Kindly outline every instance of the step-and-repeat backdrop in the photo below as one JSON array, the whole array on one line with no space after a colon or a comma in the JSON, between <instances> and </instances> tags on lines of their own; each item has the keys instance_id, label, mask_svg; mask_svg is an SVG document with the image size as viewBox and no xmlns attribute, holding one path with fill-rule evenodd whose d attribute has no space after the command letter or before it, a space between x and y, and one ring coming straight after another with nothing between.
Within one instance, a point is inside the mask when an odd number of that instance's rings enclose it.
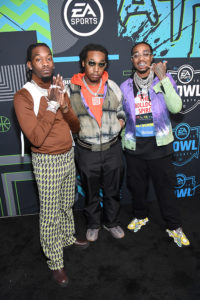
<instances>
[{"instance_id":1,"label":"step-and-repeat backdrop","mask_svg":"<svg viewBox=\"0 0 200 300\"><path fill-rule=\"evenodd\" d=\"M20 129L13 108L13 97L16 91L21 88L25 81L25 58L28 45L37 41L46 43L52 48L57 73L61 73L67 82L79 69L78 57L81 50L87 43L98 43L103 45L109 50L109 76L119 84L130 76L131 72L130 50L133 44L140 41L145 41L151 44L156 61L168 60L167 68L177 83L178 89L183 101L183 110L172 118L173 129L175 138L173 145L174 149L174 163L177 173L177 183L174 190L178 198L188 201L200 192L200 164L199 160L200 134L200 123L199 119L200 105L200 1L194 0L153 0L149 1L117 0L23 0L0 0L0 216L12 216L36 213L39 209L37 190L32 171L29 146L26 140L26 156L22 159L20 155ZM76 207L84 207L84 195L78 175L77 182ZM130 200L124 183L121 197L122 204ZM100 200L102 195L100 190Z\"/></svg>"}]
</instances>

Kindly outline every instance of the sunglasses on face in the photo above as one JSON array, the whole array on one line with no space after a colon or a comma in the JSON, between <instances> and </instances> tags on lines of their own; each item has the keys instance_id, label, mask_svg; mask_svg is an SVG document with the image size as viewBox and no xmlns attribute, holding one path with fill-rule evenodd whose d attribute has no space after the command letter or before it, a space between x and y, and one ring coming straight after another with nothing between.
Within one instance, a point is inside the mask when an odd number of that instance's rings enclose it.
<instances>
[{"instance_id":1,"label":"sunglasses on face","mask_svg":"<svg viewBox=\"0 0 200 300\"><path fill-rule=\"evenodd\" d=\"M97 62L91 60L85 63L87 64L87 65L91 67L93 67L97 65L100 67L98 68L102 68L106 67L107 63L105 62L95 63Z\"/></svg>"},{"instance_id":2,"label":"sunglasses on face","mask_svg":"<svg viewBox=\"0 0 200 300\"><path fill-rule=\"evenodd\" d=\"M137 59L138 58L141 56L147 58L151 56L152 54L152 53L148 51L144 51L143 53L137 53L137 52L132 55L131 58Z\"/></svg>"}]
</instances>

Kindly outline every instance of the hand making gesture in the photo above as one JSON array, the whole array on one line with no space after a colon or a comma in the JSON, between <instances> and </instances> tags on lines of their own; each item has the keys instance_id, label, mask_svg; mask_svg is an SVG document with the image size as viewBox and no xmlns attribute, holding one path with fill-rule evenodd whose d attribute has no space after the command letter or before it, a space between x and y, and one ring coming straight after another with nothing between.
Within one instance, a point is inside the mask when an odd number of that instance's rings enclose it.
<instances>
[{"instance_id":1,"label":"hand making gesture","mask_svg":"<svg viewBox=\"0 0 200 300\"><path fill-rule=\"evenodd\" d=\"M49 101L57 101L63 113L66 113L68 110L68 105L65 99L65 88L63 78L60 74L57 74L57 76L54 76L53 79L52 84L49 89L48 92L48 97Z\"/></svg>"},{"instance_id":2,"label":"hand making gesture","mask_svg":"<svg viewBox=\"0 0 200 300\"><path fill-rule=\"evenodd\" d=\"M161 62L157 63L153 63L150 67L150 68L157 76L160 80L164 79L166 77L166 73L167 67L166 68L167 61L162 62L164 63Z\"/></svg>"}]
</instances>

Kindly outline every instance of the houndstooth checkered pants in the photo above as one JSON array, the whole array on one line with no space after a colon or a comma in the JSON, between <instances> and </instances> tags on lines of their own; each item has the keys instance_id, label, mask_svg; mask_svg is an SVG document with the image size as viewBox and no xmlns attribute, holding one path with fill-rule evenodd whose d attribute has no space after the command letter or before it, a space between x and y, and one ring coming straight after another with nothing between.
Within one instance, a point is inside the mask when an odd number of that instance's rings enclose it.
<instances>
[{"instance_id":1,"label":"houndstooth checkered pants","mask_svg":"<svg viewBox=\"0 0 200 300\"><path fill-rule=\"evenodd\" d=\"M73 244L75 240L74 233L75 233L72 207L74 203L75 195L75 175L74 152L72 148L68 153L55 155L32 153L32 162L38 189L40 202L40 240L44 253L47 258L47 264L51 270L56 270L64 267L63 254L63 247Z\"/></svg>"}]
</instances>

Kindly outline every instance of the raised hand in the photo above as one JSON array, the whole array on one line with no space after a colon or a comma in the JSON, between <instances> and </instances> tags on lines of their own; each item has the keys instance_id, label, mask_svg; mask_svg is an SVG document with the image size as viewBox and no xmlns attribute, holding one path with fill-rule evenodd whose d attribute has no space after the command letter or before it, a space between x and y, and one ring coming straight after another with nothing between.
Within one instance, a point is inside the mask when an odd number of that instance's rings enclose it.
<instances>
[{"instance_id":1,"label":"raised hand","mask_svg":"<svg viewBox=\"0 0 200 300\"><path fill-rule=\"evenodd\" d=\"M151 69L157 76L160 80L164 79L166 77L166 73L167 67L166 68L167 61L162 62L164 63L161 62L157 63L153 63L151 67L150 67Z\"/></svg>"},{"instance_id":2,"label":"raised hand","mask_svg":"<svg viewBox=\"0 0 200 300\"><path fill-rule=\"evenodd\" d=\"M59 73L58 75L53 77L53 79L52 84L48 90L48 97L49 101L55 101L59 102L62 97L63 97L62 86L61 87L62 75L61 77Z\"/></svg>"},{"instance_id":3,"label":"raised hand","mask_svg":"<svg viewBox=\"0 0 200 300\"><path fill-rule=\"evenodd\" d=\"M48 91L48 97L49 101L57 101L60 106L61 109L64 113L68 111L68 106L66 101L65 100L65 88L63 78L60 74L57 74L57 76L55 76L54 75L52 84L50 87Z\"/></svg>"}]
</instances>

